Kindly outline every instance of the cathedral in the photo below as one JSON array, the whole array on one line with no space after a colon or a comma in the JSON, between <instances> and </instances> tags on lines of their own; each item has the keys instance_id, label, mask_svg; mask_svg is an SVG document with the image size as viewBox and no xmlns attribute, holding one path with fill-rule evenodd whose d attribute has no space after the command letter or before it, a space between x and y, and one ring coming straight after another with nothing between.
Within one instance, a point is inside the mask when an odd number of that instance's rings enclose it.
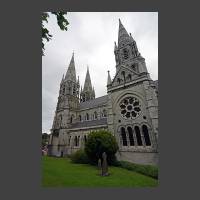
<instances>
[{"instance_id":1,"label":"cathedral","mask_svg":"<svg viewBox=\"0 0 200 200\"><path fill-rule=\"evenodd\" d=\"M148 72L145 61L138 49L136 43L131 34L128 33L119 19L118 43L114 42L114 53L116 64L116 73L112 80L108 71L107 79L107 95L95 98L95 90L91 82L89 70L88 67L83 88L80 86L79 79L76 75L74 52L73 54L65 76L63 75L60 85L59 95L49 141L49 155L56 156L62 156L69 155L81 148L83 148L88 136L91 131L104 130L110 131L115 137L118 143L119 149L116 155L118 160L123 160L135 163L144 164L149 164L158 165L158 81L153 81Z\"/></svg>"}]
</instances>

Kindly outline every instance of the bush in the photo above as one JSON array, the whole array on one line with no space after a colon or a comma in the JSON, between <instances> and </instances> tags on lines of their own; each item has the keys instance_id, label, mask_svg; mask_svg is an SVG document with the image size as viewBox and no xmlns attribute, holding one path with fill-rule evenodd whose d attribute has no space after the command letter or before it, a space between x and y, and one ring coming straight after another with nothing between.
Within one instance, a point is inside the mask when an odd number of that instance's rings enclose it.
<instances>
[{"instance_id":1,"label":"bush","mask_svg":"<svg viewBox=\"0 0 200 200\"><path fill-rule=\"evenodd\" d=\"M70 155L70 158L73 163L86 164L90 163L89 162L89 159L87 155L84 150L85 149L81 149L79 150L74 153Z\"/></svg>"},{"instance_id":2,"label":"bush","mask_svg":"<svg viewBox=\"0 0 200 200\"><path fill-rule=\"evenodd\" d=\"M119 167L120 167L133 171L140 173L144 175L149 176L153 178L158 179L158 168L157 166L149 165L144 165L132 163L125 161L118 161L114 164Z\"/></svg>"},{"instance_id":3,"label":"bush","mask_svg":"<svg viewBox=\"0 0 200 200\"><path fill-rule=\"evenodd\" d=\"M97 164L99 158L102 159L102 153L106 151L108 164L113 164L116 160L115 155L116 151L117 153L118 147L115 137L109 132L104 130L102 130L100 131L91 132L88 136L88 137L87 141L85 145L85 151L88 156L89 159L91 164Z\"/></svg>"}]
</instances>

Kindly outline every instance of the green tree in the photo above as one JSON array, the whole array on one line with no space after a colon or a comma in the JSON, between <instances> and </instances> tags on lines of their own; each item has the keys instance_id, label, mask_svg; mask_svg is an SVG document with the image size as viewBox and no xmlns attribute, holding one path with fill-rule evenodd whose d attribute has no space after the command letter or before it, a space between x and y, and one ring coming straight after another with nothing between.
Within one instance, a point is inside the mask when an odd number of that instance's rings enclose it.
<instances>
[{"instance_id":1,"label":"green tree","mask_svg":"<svg viewBox=\"0 0 200 200\"><path fill-rule=\"evenodd\" d=\"M50 136L46 133L42 133L42 147L46 146L47 142L48 143Z\"/></svg>"},{"instance_id":2,"label":"green tree","mask_svg":"<svg viewBox=\"0 0 200 200\"><path fill-rule=\"evenodd\" d=\"M89 158L92 164L97 164L99 158L102 159L102 153L105 152L106 152L107 156L107 160L109 164L113 164L115 161L116 160L115 155L118 149L118 146L115 138L110 132L104 130L93 132L91 132L88 136L88 138L85 145L85 151Z\"/></svg>"},{"instance_id":3,"label":"green tree","mask_svg":"<svg viewBox=\"0 0 200 200\"><path fill-rule=\"evenodd\" d=\"M48 42L51 38L52 40L52 35L50 34L48 29L45 27L44 22L47 22L48 23L49 14L47 12L43 12L42 15L42 54L44 57L44 52L45 50L44 45L45 47L44 42L45 39ZM57 17L57 23L61 30L66 30L67 32L67 26L69 23L65 17L64 15L68 14L66 13L68 12L50 12L53 14Z\"/></svg>"}]
</instances>

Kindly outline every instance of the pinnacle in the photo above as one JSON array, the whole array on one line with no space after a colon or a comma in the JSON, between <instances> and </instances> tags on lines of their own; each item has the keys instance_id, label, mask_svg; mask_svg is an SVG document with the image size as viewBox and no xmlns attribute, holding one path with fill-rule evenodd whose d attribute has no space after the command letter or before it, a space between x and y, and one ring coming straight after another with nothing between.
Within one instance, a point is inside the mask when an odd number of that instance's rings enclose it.
<instances>
[{"instance_id":1,"label":"pinnacle","mask_svg":"<svg viewBox=\"0 0 200 200\"><path fill-rule=\"evenodd\" d=\"M107 81L107 85L110 85L111 83L110 71L108 69L108 76Z\"/></svg>"},{"instance_id":2,"label":"pinnacle","mask_svg":"<svg viewBox=\"0 0 200 200\"><path fill-rule=\"evenodd\" d=\"M65 79L70 80L74 82L76 82L76 73L75 68L74 55L74 51L72 54L72 57L68 68L66 74Z\"/></svg>"}]
</instances>

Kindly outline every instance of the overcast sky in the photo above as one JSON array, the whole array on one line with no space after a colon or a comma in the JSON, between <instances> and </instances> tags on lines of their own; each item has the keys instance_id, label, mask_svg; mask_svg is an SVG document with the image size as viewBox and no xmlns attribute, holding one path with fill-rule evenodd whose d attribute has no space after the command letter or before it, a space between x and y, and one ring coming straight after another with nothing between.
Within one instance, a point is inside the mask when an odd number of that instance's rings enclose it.
<instances>
[{"instance_id":1,"label":"overcast sky","mask_svg":"<svg viewBox=\"0 0 200 200\"><path fill-rule=\"evenodd\" d=\"M131 33L137 44L138 49L142 56L145 57L147 68L153 81L158 79L158 12L102 12L68 12L66 17L69 22L68 29L67 31L61 31L56 22L56 18L54 15L50 15L48 24L46 25L53 37L49 42L45 44L45 56L42 57L42 132L46 132L49 133L52 126L53 119L58 96L60 83L63 73L66 73L73 52L74 50L75 60L76 75L79 76L80 83L83 87L88 64L92 83L95 89L96 97L106 95L107 71L110 70L111 78L114 78L115 72L114 41L118 42L119 17L128 33Z\"/></svg>"}]
</instances>

